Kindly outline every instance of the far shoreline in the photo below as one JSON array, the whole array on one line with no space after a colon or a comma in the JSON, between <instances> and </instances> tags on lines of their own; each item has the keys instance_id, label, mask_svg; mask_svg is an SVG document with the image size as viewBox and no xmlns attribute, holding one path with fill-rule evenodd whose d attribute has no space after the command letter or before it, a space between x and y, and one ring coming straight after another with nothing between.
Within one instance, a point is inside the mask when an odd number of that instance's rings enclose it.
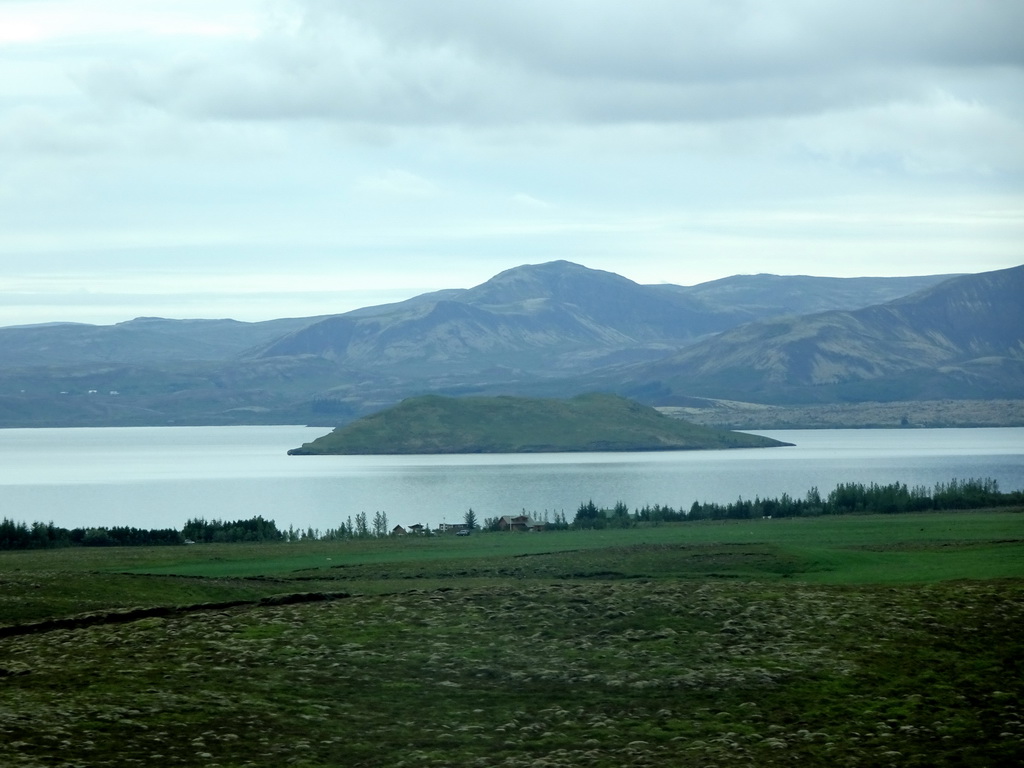
<instances>
[{"instance_id":1,"label":"far shoreline","mask_svg":"<svg viewBox=\"0 0 1024 768\"><path fill-rule=\"evenodd\" d=\"M1024 427L1024 399L1008 400L949 400L842 403L803 405L776 405L724 400L694 398L692 403L682 406L662 406L657 409L668 415L702 425L739 431L792 429L914 429L947 428L1004 428Z\"/></svg>"}]
</instances>

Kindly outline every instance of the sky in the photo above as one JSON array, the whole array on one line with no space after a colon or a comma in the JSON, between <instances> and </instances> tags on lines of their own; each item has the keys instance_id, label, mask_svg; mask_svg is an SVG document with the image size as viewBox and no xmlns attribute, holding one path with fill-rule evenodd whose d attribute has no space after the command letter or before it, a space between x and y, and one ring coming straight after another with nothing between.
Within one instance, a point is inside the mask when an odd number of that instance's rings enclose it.
<instances>
[{"instance_id":1,"label":"sky","mask_svg":"<svg viewBox=\"0 0 1024 768\"><path fill-rule=\"evenodd\" d=\"M0 325L65 321L110 324L141 316L259 320L342 312L445 288L467 288L515 266L565 259L641 282L691 285L735 274L898 275L979 272L1024 264L1024 3L995 0L772 0L559 0L430 0L0 0Z\"/></svg>"}]
</instances>

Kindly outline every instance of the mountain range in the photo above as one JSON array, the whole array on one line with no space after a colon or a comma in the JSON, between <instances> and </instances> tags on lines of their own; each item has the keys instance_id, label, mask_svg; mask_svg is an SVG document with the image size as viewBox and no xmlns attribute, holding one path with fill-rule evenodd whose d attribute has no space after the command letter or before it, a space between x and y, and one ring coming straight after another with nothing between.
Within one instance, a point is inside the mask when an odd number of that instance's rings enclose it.
<instances>
[{"instance_id":1,"label":"mountain range","mask_svg":"<svg viewBox=\"0 0 1024 768\"><path fill-rule=\"evenodd\" d=\"M641 285L615 274L561 261L512 268L473 288L446 290L335 315L244 323L231 320L181 320L142 318L110 326L59 324L0 328L0 426L159 424L306 423L335 426L424 393L566 397L589 391L615 392L651 405L679 405L694 397L785 403L944 398L1020 398L1024 385L1024 267L972 275L939 275L898 278L835 278L765 275L736 276L693 286Z\"/></svg>"},{"instance_id":2,"label":"mountain range","mask_svg":"<svg viewBox=\"0 0 1024 768\"><path fill-rule=\"evenodd\" d=\"M635 371L632 386L652 398L661 390L664 399L681 394L740 400L805 403L809 402L1011 398L1024 396L1024 266L1010 269L955 278L889 302L846 311L831 311L793 317L778 317L737 327ZM631 386L616 378L617 387L628 392Z\"/></svg>"}]
</instances>

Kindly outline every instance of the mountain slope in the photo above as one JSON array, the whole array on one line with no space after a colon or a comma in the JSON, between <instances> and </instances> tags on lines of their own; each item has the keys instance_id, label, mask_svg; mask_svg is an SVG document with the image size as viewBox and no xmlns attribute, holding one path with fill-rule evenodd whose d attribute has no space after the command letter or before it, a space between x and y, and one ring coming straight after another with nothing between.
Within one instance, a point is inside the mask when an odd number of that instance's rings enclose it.
<instances>
[{"instance_id":1,"label":"mountain slope","mask_svg":"<svg viewBox=\"0 0 1024 768\"><path fill-rule=\"evenodd\" d=\"M408 399L396 406L337 429L327 435L288 452L293 455L328 454L379 454L504 453L583 451L645 451L779 446L783 443L754 435L705 428L665 416L652 408L611 395L593 394L566 400L531 399L512 397L478 398L448 398L431 395Z\"/></svg>"},{"instance_id":2,"label":"mountain slope","mask_svg":"<svg viewBox=\"0 0 1024 768\"><path fill-rule=\"evenodd\" d=\"M901 287L933 284L938 278L899 279L899 284L889 286L885 279L872 279L851 287L839 279L789 278L762 275L745 278L741 296L749 303L735 302L735 291L665 286L644 286L614 274L563 261L508 269L479 286L461 291L444 291L396 304L360 310L322 320L254 351L256 357L315 355L365 370L388 369L405 377L464 376L496 367L521 370L540 377L575 375L611 364L656 359L711 335L730 329L754 316L789 314L796 295L803 289L780 287L813 285L820 290L816 305L841 295L845 303L864 307L880 294L898 295Z\"/></svg>"},{"instance_id":3,"label":"mountain slope","mask_svg":"<svg viewBox=\"0 0 1024 768\"><path fill-rule=\"evenodd\" d=\"M650 359L706 335L733 326L730 314L704 305L689 298L641 286L622 277L564 262L509 269L477 287L458 292L447 291L435 296L329 318L299 330L254 352L259 357L318 355L363 368L389 367L406 375L451 374L454 370L479 370L498 365L536 370L594 368L616 355Z\"/></svg>"},{"instance_id":4,"label":"mountain slope","mask_svg":"<svg viewBox=\"0 0 1024 768\"><path fill-rule=\"evenodd\" d=\"M648 396L689 394L762 401L808 400L853 397L883 399L929 397L1020 397L1024 354L1024 271L1022 267L954 278L920 292L888 303L849 312L830 312L765 321L736 328L658 362L634 369L622 391L629 393L646 389Z\"/></svg>"},{"instance_id":5,"label":"mountain slope","mask_svg":"<svg viewBox=\"0 0 1024 768\"><path fill-rule=\"evenodd\" d=\"M873 330L853 329L865 348L858 353L849 338L817 362L804 361L819 377L832 368L837 381L860 382L861 389L802 383L780 361L772 390L748 376L752 364L738 351L746 340L775 355L754 329L732 330L751 317L792 315L796 306L865 307L919 283L934 284L940 277L844 279L747 275L692 287L640 285L618 275L559 261L510 269L473 288L438 291L399 302L330 316L243 323L230 320L171 320L145 317L111 326L61 324L0 329L0 426L51 426L190 423L312 423L334 425L427 392L451 395L511 394L562 398L584 391L613 390L653 404L672 404L695 386L711 397L756 392L758 397L869 399L877 394L866 385L876 381L896 382L909 399L961 390L1002 398L1024 379L1017 358L979 356L958 364L955 373L935 370L927 387L920 368L904 374L905 358L872 360ZM734 333L697 374L688 365L637 367L676 356L724 331ZM927 343L917 359L933 363L948 360ZM796 321L790 317L774 326L780 336ZM852 378L843 370L869 364L874 365ZM733 370L721 368L731 355L739 356ZM799 358L799 343L785 352ZM978 339L988 338L988 329L977 329ZM951 330L949 344L961 343Z\"/></svg>"},{"instance_id":6,"label":"mountain slope","mask_svg":"<svg viewBox=\"0 0 1024 768\"><path fill-rule=\"evenodd\" d=\"M436 370L454 362L468 369L497 365L542 369L593 367L618 359L649 359L754 318L793 313L810 302L816 307L845 308L870 305L938 277L839 279L761 275L736 277L690 287L664 285L643 286L614 274L559 261L510 269L474 288L437 291L401 302L324 317L290 318L254 323L230 320L142 318L107 326L61 323L0 328L0 371L36 366L60 368L88 363L146 365L193 361L229 362L241 358L312 355L357 366L381 367L408 364L407 375L419 365L433 364Z\"/></svg>"},{"instance_id":7,"label":"mountain slope","mask_svg":"<svg viewBox=\"0 0 1024 768\"><path fill-rule=\"evenodd\" d=\"M666 288L685 292L689 296L711 305L734 307L745 323L783 315L802 315L835 310L853 310L888 302L928 288L958 275L942 275L882 278L873 277L837 278L797 275L790 276L760 274L756 275L736 275L685 288L671 285Z\"/></svg>"}]
</instances>

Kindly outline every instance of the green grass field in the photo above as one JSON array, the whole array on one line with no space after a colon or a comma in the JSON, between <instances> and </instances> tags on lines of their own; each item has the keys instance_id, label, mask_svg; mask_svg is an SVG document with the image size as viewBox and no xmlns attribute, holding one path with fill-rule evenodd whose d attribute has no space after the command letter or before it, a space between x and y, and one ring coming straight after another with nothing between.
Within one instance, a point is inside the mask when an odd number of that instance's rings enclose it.
<instances>
[{"instance_id":1,"label":"green grass field","mask_svg":"<svg viewBox=\"0 0 1024 768\"><path fill-rule=\"evenodd\" d=\"M56 550L0 553L0 766L532 766L984 766L1024 764L1024 512L1013 510L672 524L616 530L277 544Z\"/></svg>"}]
</instances>

